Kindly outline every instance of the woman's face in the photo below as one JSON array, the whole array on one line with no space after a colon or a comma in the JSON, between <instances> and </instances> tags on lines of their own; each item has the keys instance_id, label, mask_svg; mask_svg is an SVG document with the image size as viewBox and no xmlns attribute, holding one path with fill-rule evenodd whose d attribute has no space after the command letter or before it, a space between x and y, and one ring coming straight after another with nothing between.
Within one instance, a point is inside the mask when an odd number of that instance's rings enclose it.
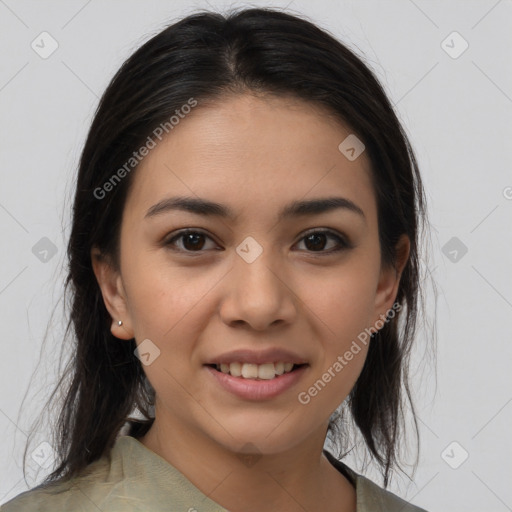
<instances>
[{"instance_id":1,"label":"woman's face","mask_svg":"<svg viewBox=\"0 0 512 512\"><path fill-rule=\"evenodd\" d=\"M239 95L202 109L201 104L146 156L137 169L125 206L121 230L119 274L96 264L95 269L113 321L112 332L120 339L136 339L144 369L157 394L156 419L160 430L186 429L236 452L249 441L260 453L275 453L292 448L314 436L325 436L329 417L346 398L362 370L368 348L368 330L382 327L383 319L394 303L399 277L394 270L381 267L376 201L370 179L370 164L364 152L354 160L350 148L343 153L338 147L351 132L307 104L296 100Z\"/></svg>"}]
</instances>

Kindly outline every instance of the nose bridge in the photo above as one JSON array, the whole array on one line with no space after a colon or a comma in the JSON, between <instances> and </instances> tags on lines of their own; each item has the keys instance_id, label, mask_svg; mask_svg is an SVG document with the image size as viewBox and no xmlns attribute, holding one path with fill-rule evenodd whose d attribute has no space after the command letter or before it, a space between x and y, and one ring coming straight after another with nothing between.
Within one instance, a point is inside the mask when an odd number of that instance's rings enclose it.
<instances>
[{"instance_id":1,"label":"nose bridge","mask_svg":"<svg viewBox=\"0 0 512 512\"><path fill-rule=\"evenodd\" d=\"M282 275L283 266L276 262L276 256L271 249L264 249L253 239L246 239L237 248L237 254L234 259L234 267L231 276L229 290L223 300L221 313L225 322L230 323L243 321L256 329L261 330L274 323L291 322L295 314L295 303L292 292L286 284L286 276Z\"/></svg>"}]
</instances>

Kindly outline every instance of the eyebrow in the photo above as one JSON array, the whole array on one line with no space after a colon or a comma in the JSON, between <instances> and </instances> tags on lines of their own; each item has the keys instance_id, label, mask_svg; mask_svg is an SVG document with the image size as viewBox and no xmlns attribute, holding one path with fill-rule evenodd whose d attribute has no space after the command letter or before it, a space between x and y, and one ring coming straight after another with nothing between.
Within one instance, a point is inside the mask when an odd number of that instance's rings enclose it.
<instances>
[{"instance_id":1,"label":"eyebrow","mask_svg":"<svg viewBox=\"0 0 512 512\"><path fill-rule=\"evenodd\" d=\"M216 216L233 220L236 216L234 211L228 206L215 202L204 199L192 197L170 197L162 200L150 207L146 213L145 218L150 218L175 210L185 211L199 215L206 216ZM316 215L328 212L337 209L343 209L357 214L365 219L364 211L352 201L346 198L340 197L329 197L307 200L294 201L284 207L280 212L278 216L279 221L287 218L308 215Z\"/></svg>"}]
</instances>

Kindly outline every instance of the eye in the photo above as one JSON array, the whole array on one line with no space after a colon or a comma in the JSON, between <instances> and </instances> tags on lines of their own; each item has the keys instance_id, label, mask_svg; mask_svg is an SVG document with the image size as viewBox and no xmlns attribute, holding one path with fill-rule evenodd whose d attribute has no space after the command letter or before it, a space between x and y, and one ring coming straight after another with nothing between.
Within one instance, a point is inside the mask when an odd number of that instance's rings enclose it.
<instances>
[{"instance_id":1,"label":"eye","mask_svg":"<svg viewBox=\"0 0 512 512\"><path fill-rule=\"evenodd\" d=\"M299 241L304 243L308 252L313 252L328 253L328 254L350 248L352 246L343 237L329 230L316 230L308 233ZM333 246L336 248L329 250L325 250L329 238L337 243Z\"/></svg>"},{"instance_id":2,"label":"eye","mask_svg":"<svg viewBox=\"0 0 512 512\"><path fill-rule=\"evenodd\" d=\"M312 252L325 253L329 254L350 248L352 245L341 236L329 230L318 230L307 233L300 241L305 243L307 252ZM181 252L190 253L196 252L199 253L208 249L205 239L212 241L214 246L209 249L214 249L216 245L209 236L201 231L192 229L186 229L179 232L168 240L164 242L164 245ZM329 250L325 250L329 239L335 241L334 248Z\"/></svg>"},{"instance_id":3,"label":"eye","mask_svg":"<svg viewBox=\"0 0 512 512\"><path fill-rule=\"evenodd\" d=\"M208 239L213 241L209 236L202 232L196 230L189 229L178 232L174 237L165 242L165 246L175 246L177 241L182 241L181 247L177 247L177 251L178 250L185 252L202 252L201 249L203 249L205 245L204 239Z\"/></svg>"}]
</instances>

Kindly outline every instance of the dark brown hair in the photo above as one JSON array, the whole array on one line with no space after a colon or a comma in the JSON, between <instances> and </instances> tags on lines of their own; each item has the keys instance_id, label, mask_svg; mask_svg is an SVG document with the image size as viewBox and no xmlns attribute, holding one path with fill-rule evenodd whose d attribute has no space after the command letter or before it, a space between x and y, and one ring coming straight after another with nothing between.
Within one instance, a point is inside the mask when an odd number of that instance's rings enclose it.
<instances>
[{"instance_id":1,"label":"dark brown hair","mask_svg":"<svg viewBox=\"0 0 512 512\"><path fill-rule=\"evenodd\" d=\"M345 450L349 445L346 419L350 417L362 436L370 454L381 467L387 488L390 470L399 465L399 444L403 438L405 406L411 407L416 439L418 430L408 383L409 356L419 314L420 282L419 233L426 216L425 199L417 164L407 137L380 83L362 60L338 40L306 19L274 9L253 8L234 11L225 16L211 12L197 12L162 30L128 58L114 76L99 103L80 160L73 207L72 227L67 251L69 266L65 289L70 307L66 335L72 333L73 353L49 402L65 387L65 395L54 431L54 445L59 463L43 484L70 479L111 449L120 431L137 408L145 418L130 420L129 434L137 438L145 434L152 424L154 393L135 354L135 339L122 343L110 333L111 321L91 266L91 248L96 246L117 265L121 219L127 195L136 167L99 199L96 191L113 176L156 129L192 98L198 102L221 101L225 95L249 92L294 97L315 105L341 121L366 145L377 203L382 263L395 265L395 247L402 233L410 237L410 256L403 271L396 301L404 307L380 330L369 351L360 377L327 431Z\"/></svg>"}]
</instances>

